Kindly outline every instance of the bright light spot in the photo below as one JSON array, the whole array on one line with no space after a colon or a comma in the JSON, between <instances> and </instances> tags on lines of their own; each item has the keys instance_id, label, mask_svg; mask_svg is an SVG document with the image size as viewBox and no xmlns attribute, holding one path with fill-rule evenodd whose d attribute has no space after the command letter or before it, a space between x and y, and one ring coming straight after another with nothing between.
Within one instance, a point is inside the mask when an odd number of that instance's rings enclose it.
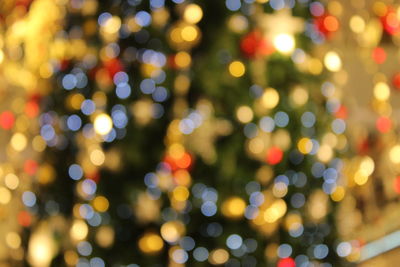
<instances>
[{"instance_id":1,"label":"bright light spot","mask_svg":"<svg viewBox=\"0 0 400 267\"><path fill-rule=\"evenodd\" d=\"M242 106L238 108L236 114L238 120L243 123L247 123L251 121L253 118L253 112L251 108L247 106Z\"/></svg>"},{"instance_id":2,"label":"bright light spot","mask_svg":"<svg viewBox=\"0 0 400 267\"><path fill-rule=\"evenodd\" d=\"M97 116L94 121L94 128L96 132L97 133L101 135L106 135L112 130L112 126L113 126L111 117L109 115L102 113Z\"/></svg>"},{"instance_id":3,"label":"bright light spot","mask_svg":"<svg viewBox=\"0 0 400 267\"><path fill-rule=\"evenodd\" d=\"M342 62L339 56L336 52L331 51L327 53L324 58L324 63L327 69L333 72L335 72L339 71L342 67Z\"/></svg>"},{"instance_id":4,"label":"bright light spot","mask_svg":"<svg viewBox=\"0 0 400 267\"><path fill-rule=\"evenodd\" d=\"M390 96L390 89L388 85L386 83L382 82L379 82L375 85L374 90L374 97L379 100L382 101L388 100L388 99Z\"/></svg>"},{"instance_id":5,"label":"bright light spot","mask_svg":"<svg viewBox=\"0 0 400 267\"><path fill-rule=\"evenodd\" d=\"M244 75L245 71L245 67L243 63L239 61L233 61L233 62L229 64L229 72L232 76L236 77L240 77Z\"/></svg>"},{"instance_id":6,"label":"bright light spot","mask_svg":"<svg viewBox=\"0 0 400 267\"><path fill-rule=\"evenodd\" d=\"M295 48L295 40L293 36L288 34L280 34L276 36L273 41L274 47L280 52L284 54L289 54L293 52Z\"/></svg>"},{"instance_id":7,"label":"bright light spot","mask_svg":"<svg viewBox=\"0 0 400 267\"><path fill-rule=\"evenodd\" d=\"M197 23L201 20L203 16L203 12L200 6L199 6L195 4L189 4L186 8L183 16L186 21L193 24Z\"/></svg>"},{"instance_id":8,"label":"bright light spot","mask_svg":"<svg viewBox=\"0 0 400 267\"><path fill-rule=\"evenodd\" d=\"M396 145L390 150L389 155L391 161L396 164L400 163L400 145Z\"/></svg>"},{"instance_id":9,"label":"bright light spot","mask_svg":"<svg viewBox=\"0 0 400 267\"><path fill-rule=\"evenodd\" d=\"M273 88L269 88L264 91L264 92L261 99L262 99L262 103L265 108L271 109L275 107L279 102L280 97L279 96L278 92L274 89Z\"/></svg>"}]
</instances>

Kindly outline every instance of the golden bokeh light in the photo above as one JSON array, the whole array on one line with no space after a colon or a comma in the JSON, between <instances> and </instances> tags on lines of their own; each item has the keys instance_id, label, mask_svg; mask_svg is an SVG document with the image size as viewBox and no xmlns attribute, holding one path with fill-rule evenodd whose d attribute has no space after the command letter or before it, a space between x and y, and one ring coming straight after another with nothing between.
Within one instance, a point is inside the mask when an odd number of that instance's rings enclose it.
<instances>
[{"instance_id":1,"label":"golden bokeh light","mask_svg":"<svg viewBox=\"0 0 400 267\"><path fill-rule=\"evenodd\" d=\"M162 237L165 241L173 243L178 241L183 235L185 232L185 227L183 223L179 221L171 221L164 223L161 227L160 231Z\"/></svg>"},{"instance_id":2,"label":"golden bokeh light","mask_svg":"<svg viewBox=\"0 0 400 267\"><path fill-rule=\"evenodd\" d=\"M238 197L232 197L227 199L222 203L221 210L222 213L225 217L233 219L238 219L243 217L246 206L245 202L242 198Z\"/></svg>"},{"instance_id":3,"label":"golden bokeh light","mask_svg":"<svg viewBox=\"0 0 400 267\"><path fill-rule=\"evenodd\" d=\"M389 99L390 95L390 89L388 85L386 83L382 82L378 82L374 87L374 92L373 90L374 96L375 98L381 101L385 101Z\"/></svg>"},{"instance_id":4,"label":"golden bokeh light","mask_svg":"<svg viewBox=\"0 0 400 267\"><path fill-rule=\"evenodd\" d=\"M333 151L332 147L326 144L322 144L324 145L321 145L317 153L317 158L323 162L327 162L331 160L333 156Z\"/></svg>"},{"instance_id":5,"label":"golden bokeh light","mask_svg":"<svg viewBox=\"0 0 400 267\"><path fill-rule=\"evenodd\" d=\"M342 63L341 59L337 53L333 51L329 51L325 56L324 59L324 63L326 67L329 71L336 72L338 72L342 67Z\"/></svg>"},{"instance_id":6,"label":"golden bokeh light","mask_svg":"<svg viewBox=\"0 0 400 267\"><path fill-rule=\"evenodd\" d=\"M272 223L276 221L282 217L283 216L284 216L287 210L287 206L285 201L281 199L277 199L279 200L274 201L272 205L264 211L264 220L269 223Z\"/></svg>"},{"instance_id":7,"label":"golden bokeh light","mask_svg":"<svg viewBox=\"0 0 400 267\"><path fill-rule=\"evenodd\" d=\"M10 191L6 188L4 187L0 187L0 204L8 204L10 201L12 196Z\"/></svg>"},{"instance_id":8,"label":"golden bokeh light","mask_svg":"<svg viewBox=\"0 0 400 267\"><path fill-rule=\"evenodd\" d=\"M94 126L95 132L101 135L107 135L112 129L113 125L112 120L110 116L104 113L100 113L102 114L97 115L94 121Z\"/></svg>"},{"instance_id":9,"label":"golden bokeh light","mask_svg":"<svg viewBox=\"0 0 400 267\"><path fill-rule=\"evenodd\" d=\"M283 33L274 37L273 42L274 46L276 49L277 50L283 54L289 54L293 52L295 48L295 40L293 36L289 34Z\"/></svg>"},{"instance_id":10,"label":"golden bokeh light","mask_svg":"<svg viewBox=\"0 0 400 267\"><path fill-rule=\"evenodd\" d=\"M11 141L11 147L12 145L13 149L19 152L25 149L27 145L28 140L27 139L25 135L21 133L15 133L12 137L10 143Z\"/></svg>"},{"instance_id":11,"label":"golden bokeh light","mask_svg":"<svg viewBox=\"0 0 400 267\"><path fill-rule=\"evenodd\" d=\"M355 15L351 17L349 24L352 31L356 33L360 33L364 32L365 28L365 23L364 19L361 16Z\"/></svg>"},{"instance_id":12,"label":"golden bokeh light","mask_svg":"<svg viewBox=\"0 0 400 267\"><path fill-rule=\"evenodd\" d=\"M98 230L95 237L97 243L100 247L107 248L109 247L114 243L115 233L113 228L109 226L101 226Z\"/></svg>"},{"instance_id":13,"label":"golden bokeh light","mask_svg":"<svg viewBox=\"0 0 400 267\"><path fill-rule=\"evenodd\" d=\"M186 68L190 66L191 62L191 57L187 52L181 51L175 55L175 64L180 68Z\"/></svg>"},{"instance_id":14,"label":"golden bokeh light","mask_svg":"<svg viewBox=\"0 0 400 267\"><path fill-rule=\"evenodd\" d=\"M365 170L361 169L357 171L354 175L354 180L357 185L363 185L367 182L369 178L368 174Z\"/></svg>"},{"instance_id":15,"label":"golden bokeh light","mask_svg":"<svg viewBox=\"0 0 400 267\"><path fill-rule=\"evenodd\" d=\"M164 245L164 243L162 239L158 234L152 233L146 233L139 239L138 244L139 248L143 253L150 254L155 254L159 252L163 249Z\"/></svg>"},{"instance_id":16,"label":"golden bokeh light","mask_svg":"<svg viewBox=\"0 0 400 267\"><path fill-rule=\"evenodd\" d=\"M360 164L360 169L368 176L372 174L375 168L375 164L374 161L371 157L367 156L365 156L362 160Z\"/></svg>"},{"instance_id":17,"label":"golden bokeh light","mask_svg":"<svg viewBox=\"0 0 400 267\"><path fill-rule=\"evenodd\" d=\"M209 262L213 265L219 265L223 264L228 261L229 257L229 253L224 249L216 249L212 251L211 251L208 260L209 258Z\"/></svg>"},{"instance_id":18,"label":"golden bokeh light","mask_svg":"<svg viewBox=\"0 0 400 267\"><path fill-rule=\"evenodd\" d=\"M236 78L243 76L245 73L245 68L244 64L240 61L234 61L230 63L228 69L229 69L229 73L234 77L238 77Z\"/></svg>"},{"instance_id":19,"label":"golden bokeh light","mask_svg":"<svg viewBox=\"0 0 400 267\"><path fill-rule=\"evenodd\" d=\"M108 210L109 206L109 201L103 196L96 196L93 201L93 205L94 209L100 212L104 212Z\"/></svg>"},{"instance_id":20,"label":"golden bokeh light","mask_svg":"<svg viewBox=\"0 0 400 267\"><path fill-rule=\"evenodd\" d=\"M97 166L101 166L104 162L105 160L105 155L103 151L99 149L95 149L90 152L90 160L93 164Z\"/></svg>"},{"instance_id":21,"label":"golden bokeh light","mask_svg":"<svg viewBox=\"0 0 400 267\"><path fill-rule=\"evenodd\" d=\"M389 157L392 162L396 164L399 164L400 162L400 145L396 145L392 147L389 152Z\"/></svg>"},{"instance_id":22,"label":"golden bokeh light","mask_svg":"<svg viewBox=\"0 0 400 267\"><path fill-rule=\"evenodd\" d=\"M70 230L70 235L73 240L78 241L85 239L89 231L89 229L87 225L84 221L80 220L75 220L72 225L71 229Z\"/></svg>"},{"instance_id":23,"label":"golden bokeh light","mask_svg":"<svg viewBox=\"0 0 400 267\"><path fill-rule=\"evenodd\" d=\"M14 190L18 187L20 182L18 177L13 173L10 173L5 176L4 181L5 184L9 189Z\"/></svg>"},{"instance_id":24,"label":"golden bokeh light","mask_svg":"<svg viewBox=\"0 0 400 267\"><path fill-rule=\"evenodd\" d=\"M190 42L195 41L198 37L198 32L197 28L191 25L186 25L188 26L184 26L181 31L181 38L185 41Z\"/></svg>"},{"instance_id":25,"label":"golden bokeh light","mask_svg":"<svg viewBox=\"0 0 400 267\"><path fill-rule=\"evenodd\" d=\"M18 249L20 247L21 243L21 239L18 233L14 232L8 232L6 236L6 242L9 247L13 249Z\"/></svg>"},{"instance_id":26,"label":"golden bokeh light","mask_svg":"<svg viewBox=\"0 0 400 267\"><path fill-rule=\"evenodd\" d=\"M203 16L203 12L201 8L201 7L196 4L189 4L185 9L183 16L183 17L186 21L186 22L194 24L198 23L201 20Z\"/></svg>"},{"instance_id":27,"label":"golden bokeh light","mask_svg":"<svg viewBox=\"0 0 400 267\"><path fill-rule=\"evenodd\" d=\"M178 186L173 190L172 195L173 193L173 198L177 201L186 201L188 198L190 194L188 189L184 186Z\"/></svg>"},{"instance_id":28,"label":"golden bokeh light","mask_svg":"<svg viewBox=\"0 0 400 267\"><path fill-rule=\"evenodd\" d=\"M338 202L342 200L344 198L345 194L345 190L343 186L337 186L333 193L331 195L331 199L336 202Z\"/></svg>"},{"instance_id":29,"label":"golden bokeh light","mask_svg":"<svg viewBox=\"0 0 400 267\"><path fill-rule=\"evenodd\" d=\"M278 105L280 97L279 98L279 94L276 89L271 88L267 88L264 92L261 99L262 101L263 106L268 109L272 109L276 107Z\"/></svg>"},{"instance_id":30,"label":"golden bokeh light","mask_svg":"<svg viewBox=\"0 0 400 267\"><path fill-rule=\"evenodd\" d=\"M253 116L253 112L251 108L247 106L241 106L237 109L236 114L236 116L238 120L242 123L247 123L251 121L252 121L254 114Z\"/></svg>"},{"instance_id":31,"label":"golden bokeh light","mask_svg":"<svg viewBox=\"0 0 400 267\"><path fill-rule=\"evenodd\" d=\"M297 86L290 92L289 99L292 105L296 107L299 107L304 105L308 101L309 97L309 95L306 89L302 88L304 87Z\"/></svg>"},{"instance_id":32,"label":"golden bokeh light","mask_svg":"<svg viewBox=\"0 0 400 267\"><path fill-rule=\"evenodd\" d=\"M313 144L311 140L309 138L303 137L305 138L302 138L298 141L297 146L298 150L303 154L307 154L311 152L313 148Z\"/></svg>"}]
</instances>

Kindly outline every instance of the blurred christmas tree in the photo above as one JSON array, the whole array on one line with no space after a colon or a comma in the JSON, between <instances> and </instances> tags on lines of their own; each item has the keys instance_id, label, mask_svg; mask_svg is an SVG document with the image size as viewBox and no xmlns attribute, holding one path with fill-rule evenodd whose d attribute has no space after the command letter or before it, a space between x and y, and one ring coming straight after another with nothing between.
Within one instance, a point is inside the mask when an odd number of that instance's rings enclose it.
<instances>
[{"instance_id":1,"label":"blurred christmas tree","mask_svg":"<svg viewBox=\"0 0 400 267\"><path fill-rule=\"evenodd\" d=\"M55 76L53 96L44 101L46 112L40 116L41 136L48 146L38 177L42 185L37 192L38 201L30 210L38 219L31 228L29 247L31 265L124 266L203 266L224 264L228 266L307 266L311 262L329 266L342 264L335 251L334 201L343 199L343 188L338 180L341 161L334 156L346 148L342 135L345 129L344 120L335 117L334 101L328 101L334 87L326 79L323 63L312 55L313 44L337 31L337 19L326 13L321 3L306 1L241 1L237 0L197 2L153 0L149 2L136 0L120 1L59 1L66 13L66 22L53 44L53 59L47 70ZM340 59L334 51L325 57L325 64L330 72L340 68Z\"/></svg>"}]
</instances>

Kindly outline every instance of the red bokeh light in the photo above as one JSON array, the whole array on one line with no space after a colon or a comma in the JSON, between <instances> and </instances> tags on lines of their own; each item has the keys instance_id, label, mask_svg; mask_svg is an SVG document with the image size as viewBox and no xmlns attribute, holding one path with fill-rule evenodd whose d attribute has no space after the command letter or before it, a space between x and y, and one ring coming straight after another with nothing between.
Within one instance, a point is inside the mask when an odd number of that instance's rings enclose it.
<instances>
[{"instance_id":1,"label":"red bokeh light","mask_svg":"<svg viewBox=\"0 0 400 267\"><path fill-rule=\"evenodd\" d=\"M24 227L29 227L31 225L32 219L30 214L26 211L22 211L18 213L17 218L19 224Z\"/></svg>"},{"instance_id":2,"label":"red bokeh light","mask_svg":"<svg viewBox=\"0 0 400 267\"><path fill-rule=\"evenodd\" d=\"M330 38L332 34L338 30L340 26L339 21L336 17L326 13L323 15L315 18L313 22L315 26L321 34L323 34L325 37Z\"/></svg>"},{"instance_id":3,"label":"red bokeh light","mask_svg":"<svg viewBox=\"0 0 400 267\"><path fill-rule=\"evenodd\" d=\"M263 56L266 56L270 54L274 51L274 49L272 45L268 40L264 38L261 32L257 31L253 31L244 36L240 43L240 47L242 52L246 57L251 58L255 58Z\"/></svg>"},{"instance_id":4,"label":"red bokeh light","mask_svg":"<svg viewBox=\"0 0 400 267\"><path fill-rule=\"evenodd\" d=\"M339 28L339 22L337 18L333 16L329 15L325 17L323 21L323 24L325 28L328 32L334 32L338 30Z\"/></svg>"},{"instance_id":5,"label":"red bokeh light","mask_svg":"<svg viewBox=\"0 0 400 267\"><path fill-rule=\"evenodd\" d=\"M294 267L296 266L295 262L292 258L288 257L290 258L283 258L278 261L277 266L278 267Z\"/></svg>"},{"instance_id":6,"label":"red bokeh light","mask_svg":"<svg viewBox=\"0 0 400 267\"><path fill-rule=\"evenodd\" d=\"M26 160L24 164L24 170L26 173L30 175L34 175L36 172L38 168L38 163L36 161L32 160Z\"/></svg>"},{"instance_id":7,"label":"red bokeh light","mask_svg":"<svg viewBox=\"0 0 400 267\"><path fill-rule=\"evenodd\" d=\"M26 113L28 117L32 118L36 117L39 113L39 106L37 102L33 101L28 101L25 106L25 113Z\"/></svg>"},{"instance_id":8,"label":"red bokeh light","mask_svg":"<svg viewBox=\"0 0 400 267\"><path fill-rule=\"evenodd\" d=\"M283 157L283 152L280 148L276 147L271 147L267 152L266 158L266 162L272 165L276 165L276 164L280 163Z\"/></svg>"},{"instance_id":9,"label":"red bokeh light","mask_svg":"<svg viewBox=\"0 0 400 267\"><path fill-rule=\"evenodd\" d=\"M0 126L4 129L8 130L12 128L14 126L15 118L14 114L10 111L5 111L0 114Z\"/></svg>"},{"instance_id":10,"label":"red bokeh light","mask_svg":"<svg viewBox=\"0 0 400 267\"><path fill-rule=\"evenodd\" d=\"M191 155L188 153L184 153L182 157L177 159L170 156L169 155L165 156L164 161L171 169L173 171L180 169L189 169L191 165L193 160Z\"/></svg>"},{"instance_id":11,"label":"red bokeh light","mask_svg":"<svg viewBox=\"0 0 400 267\"><path fill-rule=\"evenodd\" d=\"M398 194L400 194L400 176L398 176L394 181L393 188L394 186L394 191Z\"/></svg>"},{"instance_id":12,"label":"red bokeh light","mask_svg":"<svg viewBox=\"0 0 400 267\"><path fill-rule=\"evenodd\" d=\"M393 35L400 33L400 21L397 16L396 11L393 7L389 7L387 13L379 19L381 19L381 22L384 29L388 34Z\"/></svg>"},{"instance_id":13,"label":"red bokeh light","mask_svg":"<svg viewBox=\"0 0 400 267\"><path fill-rule=\"evenodd\" d=\"M400 73L398 73L394 75L392 82L395 88L396 89L400 91Z\"/></svg>"},{"instance_id":14,"label":"red bokeh light","mask_svg":"<svg viewBox=\"0 0 400 267\"><path fill-rule=\"evenodd\" d=\"M337 118L346 119L348 115L348 111L346 106L342 105L340 105L340 106L336 112L335 113L335 117Z\"/></svg>"},{"instance_id":15,"label":"red bokeh light","mask_svg":"<svg viewBox=\"0 0 400 267\"><path fill-rule=\"evenodd\" d=\"M385 62L387 57L387 55L384 49L380 47L376 47L373 51L372 53L372 57L374 61L378 64L381 64Z\"/></svg>"},{"instance_id":16,"label":"red bokeh light","mask_svg":"<svg viewBox=\"0 0 400 267\"><path fill-rule=\"evenodd\" d=\"M389 118L385 117L379 117L376 122L376 128L382 133L387 133L392 127L392 122Z\"/></svg>"},{"instance_id":17,"label":"red bokeh light","mask_svg":"<svg viewBox=\"0 0 400 267\"><path fill-rule=\"evenodd\" d=\"M110 78L112 79L116 73L121 71L123 70L123 66L120 60L114 58L105 62L104 65L106 68L108 72Z\"/></svg>"}]
</instances>

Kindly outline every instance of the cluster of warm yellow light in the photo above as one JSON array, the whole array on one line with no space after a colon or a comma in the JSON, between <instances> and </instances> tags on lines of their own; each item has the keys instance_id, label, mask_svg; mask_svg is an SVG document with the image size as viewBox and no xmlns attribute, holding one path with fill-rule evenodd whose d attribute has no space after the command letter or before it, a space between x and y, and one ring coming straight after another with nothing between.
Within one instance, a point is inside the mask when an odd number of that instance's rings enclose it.
<instances>
[{"instance_id":1,"label":"cluster of warm yellow light","mask_svg":"<svg viewBox=\"0 0 400 267\"><path fill-rule=\"evenodd\" d=\"M246 203L245 202L242 198L238 197L234 196L236 197L231 197L227 199L222 203L221 210L222 214L226 217L232 219L237 219L242 218L246 207Z\"/></svg>"},{"instance_id":2,"label":"cluster of warm yellow light","mask_svg":"<svg viewBox=\"0 0 400 267\"><path fill-rule=\"evenodd\" d=\"M200 39L200 35L201 33L199 29L196 25L184 22L181 22L174 26L171 30L169 34L170 40L172 45L178 48L180 48L184 49L190 48L196 44L197 44Z\"/></svg>"},{"instance_id":3,"label":"cluster of warm yellow light","mask_svg":"<svg viewBox=\"0 0 400 267\"><path fill-rule=\"evenodd\" d=\"M256 137L251 139L250 139L248 143L248 148L251 153L256 154L261 154L264 152L265 148L265 143L263 139L264 138Z\"/></svg>"},{"instance_id":4,"label":"cluster of warm yellow light","mask_svg":"<svg viewBox=\"0 0 400 267\"><path fill-rule=\"evenodd\" d=\"M108 19L107 19L102 28L105 32L110 34L114 34L118 32L121 26L121 20L118 16L114 16Z\"/></svg>"},{"instance_id":5,"label":"cluster of warm yellow light","mask_svg":"<svg viewBox=\"0 0 400 267\"><path fill-rule=\"evenodd\" d=\"M313 144L311 140L311 139L304 137L298 141L297 146L298 150L303 154L307 154L311 152L313 148Z\"/></svg>"},{"instance_id":6,"label":"cluster of warm yellow light","mask_svg":"<svg viewBox=\"0 0 400 267\"><path fill-rule=\"evenodd\" d=\"M279 93L273 88L267 88L264 92L261 98L262 103L264 107L268 109L272 109L276 107L279 102L280 96L279 98Z\"/></svg>"},{"instance_id":7,"label":"cluster of warm yellow light","mask_svg":"<svg viewBox=\"0 0 400 267\"><path fill-rule=\"evenodd\" d=\"M283 216L284 216L287 210L287 206L285 201L281 199L277 199L279 200L275 200L271 206L265 210L264 215L264 220L269 223L272 223L276 221L282 217Z\"/></svg>"},{"instance_id":8,"label":"cluster of warm yellow light","mask_svg":"<svg viewBox=\"0 0 400 267\"><path fill-rule=\"evenodd\" d=\"M236 114L236 116L238 120L242 123L247 123L251 121L252 121L254 115L252 109L248 106L241 106L237 109Z\"/></svg>"},{"instance_id":9,"label":"cluster of warm yellow light","mask_svg":"<svg viewBox=\"0 0 400 267\"><path fill-rule=\"evenodd\" d=\"M323 64L320 59L316 58L311 58L306 61L307 63L307 69L311 74L316 75L320 75L322 73L323 69Z\"/></svg>"},{"instance_id":10,"label":"cluster of warm yellow light","mask_svg":"<svg viewBox=\"0 0 400 267\"><path fill-rule=\"evenodd\" d=\"M229 253L224 249L220 248L221 249L216 249L210 252L209 258L209 262L214 265L221 265L228 261L229 257Z\"/></svg>"},{"instance_id":11,"label":"cluster of warm yellow light","mask_svg":"<svg viewBox=\"0 0 400 267\"><path fill-rule=\"evenodd\" d=\"M178 186L173 190L172 194L173 198L177 201L186 201L188 198L190 194L188 188L184 186Z\"/></svg>"},{"instance_id":12,"label":"cluster of warm yellow light","mask_svg":"<svg viewBox=\"0 0 400 267\"><path fill-rule=\"evenodd\" d=\"M0 187L0 204L8 204L10 201L12 196L10 190L8 190L8 189L4 187Z\"/></svg>"},{"instance_id":13,"label":"cluster of warm yellow light","mask_svg":"<svg viewBox=\"0 0 400 267\"><path fill-rule=\"evenodd\" d=\"M183 170L179 170L174 173L175 181L177 184L183 186L188 187L191 185L192 181L192 179L190 174L187 170L181 169Z\"/></svg>"},{"instance_id":14,"label":"cluster of warm yellow light","mask_svg":"<svg viewBox=\"0 0 400 267\"><path fill-rule=\"evenodd\" d=\"M293 212L288 214L287 215L285 218L285 222L284 222L285 227L287 230L291 230L293 231L297 229L302 226L302 217L297 213Z\"/></svg>"},{"instance_id":15,"label":"cluster of warm yellow light","mask_svg":"<svg viewBox=\"0 0 400 267\"><path fill-rule=\"evenodd\" d=\"M26 148L28 141L25 135L21 133L15 133L12 137L10 141L11 145L13 148L15 150L19 152L22 151Z\"/></svg>"},{"instance_id":16,"label":"cluster of warm yellow light","mask_svg":"<svg viewBox=\"0 0 400 267\"><path fill-rule=\"evenodd\" d=\"M164 245L164 243L162 239L158 234L152 233L146 233L139 239L138 244L139 248L143 253L150 254L154 254L159 252L163 249Z\"/></svg>"},{"instance_id":17,"label":"cluster of warm yellow light","mask_svg":"<svg viewBox=\"0 0 400 267\"><path fill-rule=\"evenodd\" d=\"M100 113L102 114L97 115L94 120L94 129L97 134L103 135L107 135L112 129L113 125L112 120L110 116L104 113Z\"/></svg>"},{"instance_id":18,"label":"cluster of warm yellow light","mask_svg":"<svg viewBox=\"0 0 400 267\"><path fill-rule=\"evenodd\" d=\"M389 152L389 157L392 162L396 164L399 164L400 162L400 145L396 145L392 147Z\"/></svg>"},{"instance_id":19,"label":"cluster of warm yellow light","mask_svg":"<svg viewBox=\"0 0 400 267\"><path fill-rule=\"evenodd\" d=\"M327 214L329 209L328 196L323 191L319 189L320 190L315 190L309 197L307 206L307 210L312 219L316 221L322 220L326 215Z\"/></svg>"},{"instance_id":20,"label":"cluster of warm yellow light","mask_svg":"<svg viewBox=\"0 0 400 267\"><path fill-rule=\"evenodd\" d=\"M288 187L285 183L281 182L276 182L278 183L275 183L272 189L272 192L274 196L278 198L282 198L286 195L288 191Z\"/></svg>"},{"instance_id":21,"label":"cluster of warm yellow light","mask_svg":"<svg viewBox=\"0 0 400 267\"><path fill-rule=\"evenodd\" d=\"M375 84L373 92L374 94L374 96L377 100L384 101L388 100L390 96L390 89L388 85L386 83L382 82L379 82Z\"/></svg>"},{"instance_id":22,"label":"cluster of warm yellow light","mask_svg":"<svg viewBox=\"0 0 400 267\"><path fill-rule=\"evenodd\" d=\"M109 206L109 201L103 196L98 196L93 199L93 203L92 203L95 210L100 212L104 212L108 210Z\"/></svg>"},{"instance_id":23,"label":"cluster of warm yellow light","mask_svg":"<svg viewBox=\"0 0 400 267\"><path fill-rule=\"evenodd\" d=\"M14 249L18 249L20 247L21 243L21 238L18 233L14 232L8 232L6 236L6 242L9 247Z\"/></svg>"},{"instance_id":24,"label":"cluster of warm yellow light","mask_svg":"<svg viewBox=\"0 0 400 267\"><path fill-rule=\"evenodd\" d=\"M234 61L230 63L228 67L229 72L232 76L237 78L243 76L245 73L245 68L244 64L240 61Z\"/></svg>"},{"instance_id":25,"label":"cluster of warm yellow light","mask_svg":"<svg viewBox=\"0 0 400 267\"><path fill-rule=\"evenodd\" d=\"M360 33L364 32L366 24L364 20L361 16L355 15L351 17L349 23L350 29L355 33Z\"/></svg>"},{"instance_id":26,"label":"cluster of warm yellow light","mask_svg":"<svg viewBox=\"0 0 400 267\"><path fill-rule=\"evenodd\" d=\"M362 158L360 162L359 167L355 172L353 177L354 181L357 185L364 185L368 180L370 176L373 172L375 168L375 164L371 157L366 156Z\"/></svg>"},{"instance_id":27,"label":"cluster of warm yellow light","mask_svg":"<svg viewBox=\"0 0 400 267\"><path fill-rule=\"evenodd\" d=\"M321 145L317 153L317 158L323 162L328 162L332 159L333 155L333 150L331 146L327 144L322 144L324 145Z\"/></svg>"},{"instance_id":28,"label":"cluster of warm yellow light","mask_svg":"<svg viewBox=\"0 0 400 267\"><path fill-rule=\"evenodd\" d=\"M273 40L273 44L277 51L281 52L283 54L290 54L294 51L295 47L295 40L293 36L289 34L284 33L276 35Z\"/></svg>"},{"instance_id":29,"label":"cluster of warm yellow light","mask_svg":"<svg viewBox=\"0 0 400 267\"><path fill-rule=\"evenodd\" d=\"M309 95L306 89L302 88L304 87L297 86L290 92L289 97L290 102L293 106L298 107L303 106L308 101Z\"/></svg>"},{"instance_id":30,"label":"cluster of warm yellow light","mask_svg":"<svg viewBox=\"0 0 400 267\"><path fill-rule=\"evenodd\" d=\"M191 57L189 53L183 51L179 51L175 56L175 64L180 68L186 68L190 66L191 62Z\"/></svg>"},{"instance_id":31,"label":"cluster of warm yellow light","mask_svg":"<svg viewBox=\"0 0 400 267\"><path fill-rule=\"evenodd\" d=\"M331 199L334 201L338 202L342 200L344 198L345 194L345 192L346 192L344 187L342 186L337 186L335 190L331 195Z\"/></svg>"},{"instance_id":32,"label":"cluster of warm yellow light","mask_svg":"<svg viewBox=\"0 0 400 267\"><path fill-rule=\"evenodd\" d=\"M165 223L161 226L161 230L160 230L162 238L166 241L172 243L176 242L182 237L185 232L185 226L182 222L178 221L170 221Z\"/></svg>"},{"instance_id":33,"label":"cluster of warm yellow light","mask_svg":"<svg viewBox=\"0 0 400 267\"><path fill-rule=\"evenodd\" d=\"M115 234L113 228L109 226L101 226L98 230L95 237L96 239L97 244L99 244L99 246L105 248L110 247L113 243Z\"/></svg>"},{"instance_id":34,"label":"cluster of warm yellow light","mask_svg":"<svg viewBox=\"0 0 400 267\"><path fill-rule=\"evenodd\" d=\"M178 159L182 158L185 152L185 149L183 145L179 143L174 143L169 146L167 151L169 156L170 156L174 159Z\"/></svg>"},{"instance_id":35,"label":"cluster of warm yellow light","mask_svg":"<svg viewBox=\"0 0 400 267\"><path fill-rule=\"evenodd\" d=\"M199 6L195 4L191 4L187 5L184 11L183 17L185 21L189 23L194 24L198 23L202 18L203 16L203 12L200 6Z\"/></svg>"},{"instance_id":36,"label":"cluster of warm yellow light","mask_svg":"<svg viewBox=\"0 0 400 267\"><path fill-rule=\"evenodd\" d=\"M9 189L14 190L18 187L20 182L18 177L14 174L12 173L10 173L6 175L4 179L4 183Z\"/></svg>"},{"instance_id":37,"label":"cluster of warm yellow light","mask_svg":"<svg viewBox=\"0 0 400 267\"><path fill-rule=\"evenodd\" d=\"M324 59L324 63L326 67L329 71L336 72L338 72L342 67L342 63L341 59L337 53L333 51L329 51L325 56Z\"/></svg>"},{"instance_id":38,"label":"cluster of warm yellow light","mask_svg":"<svg viewBox=\"0 0 400 267\"><path fill-rule=\"evenodd\" d=\"M228 21L228 26L230 30L234 32L239 34L245 32L248 27L248 21L246 17L242 15L237 14L233 14Z\"/></svg>"},{"instance_id":39,"label":"cluster of warm yellow light","mask_svg":"<svg viewBox=\"0 0 400 267\"><path fill-rule=\"evenodd\" d=\"M85 99L85 98L82 94L78 93L76 93L69 95L66 99L66 106L74 110L80 110L82 103Z\"/></svg>"},{"instance_id":40,"label":"cluster of warm yellow light","mask_svg":"<svg viewBox=\"0 0 400 267\"><path fill-rule=\"evenodd\" d=\"M82 220L75 220L72 225L70 229L70 235L72 240L79 241L85 239L88 233L89 229L86 223Z\"/></svg>"},{"instance_id":41,"label":"cluster of warm yellow light","mask_svg":"<svg viewBox=\"0 0 400 267\"><path fill-rule=\"evenodd\" d=\"M28 255L28 260L31 266L35 267L50 266L50 263L55 255L57 251L57 247L54 239L50 231L47 226L41 225L31 236L29 240Z\"/></svg>"}]
</instances>

